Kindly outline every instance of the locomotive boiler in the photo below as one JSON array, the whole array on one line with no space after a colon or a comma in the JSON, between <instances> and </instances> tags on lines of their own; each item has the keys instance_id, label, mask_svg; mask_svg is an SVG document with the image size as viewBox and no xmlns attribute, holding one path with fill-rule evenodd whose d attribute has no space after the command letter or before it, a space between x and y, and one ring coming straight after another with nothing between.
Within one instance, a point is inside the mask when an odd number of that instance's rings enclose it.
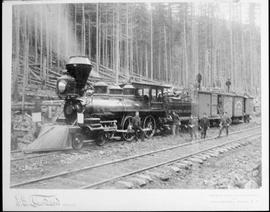
<instances>
[{"instance_id":1,"label":"locomotive boiler","mask_svg":"<svg viewBox=\"0 0 270 212\"><path fill-rule=\"evenodd\" d=\"M138 110L142 121L142 127L147 138L152 137L158 129L160 129L165 122L169 111L176 111L183 120L190 116L191 112L191 102L180 98L170 97L165 91L171 87L153 83L145 83L133 81L119 85L109 85L104 82L98 82L91 86L87 81L92 69L92 65L90 61L87 57L78 56L70 57L66 67L66 72L57 81L57 93L60 98L65 100L64 111L66 122L76 129L72 135L72 147L76 149L82 148L83 140L89 138L94 138L98 145L103 145L109 139L118 134L126 141L131 141L135 136L132 129L132 117Z\"/></svg>"}]
</instances>

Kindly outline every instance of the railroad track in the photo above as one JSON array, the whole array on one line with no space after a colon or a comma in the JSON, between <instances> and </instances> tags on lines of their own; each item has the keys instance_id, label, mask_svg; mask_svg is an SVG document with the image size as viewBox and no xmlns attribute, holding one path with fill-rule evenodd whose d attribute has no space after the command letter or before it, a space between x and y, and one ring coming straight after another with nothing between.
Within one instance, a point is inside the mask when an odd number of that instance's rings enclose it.
<instances>
[{"instance_id":1,"label":"railroad track","mask_svg":"<svg viewBox=\"0 0 270 212\"><path fill-rule=\"evenodd\" d=\"M44 153L40 154L40 153L29 155L31 156L25 156L24 152L23 151L19 151L15 153L13 153L11 154L11 158L10 160L11 162L25 160L35 158L42 157L46 157L52 155L56 154L55 153L55 152L48 153Z\"/></svg>"},{"instance_id":2,"label":"railroad track","mask_svg":"<svg viewBox=\"0 0 270 212\"><path fill-rule=\"evenodd\" d=\"M15 150L11 151L11 157L10 161L14 163L14 162L19 161L23 161L35 158L44 157L48 157L52 155L58 155L65 154L63 155L70 154L79 154L82 152L86 152L89 150L91 150L91 147L95 146L95 143L93 142L89 142L91 143L87 143L87 147L85 147L81 150L75 150L71 149L63 150L56 150L52 152L36 153L24 153L23 151L19 150ZM251 128L247 128L249 129L245 129L238 131L230 133L232 134L237 133L243 131L247 131ZM155 136L154 138L163 137L161 136Z\"/></svg>"},{"instance_id":3,"label":"railroad track","mask_svg":"<svg viewBox=\"0 0 270 212\"><path fill-rule=\"evenodd\" d=\"M229 137L221 137L220 139L210 138L203 141L199 140L193 143L187 143L145 153L107 162L81 168L72 170L65 171L60 173L13 184L9 187L14 188L78 188L82 189L91 188L96 188L103 185L125 177L132 176L154 169L158 167L165 166L182 161L183 164L187 164L193 161L202 162L207 158L217 155L217 153L227 151L233 148L236 148L246 143L247 140L256 139L261 136L260 127L244 130L232 133Z\"/></svg>"}]
</instances>

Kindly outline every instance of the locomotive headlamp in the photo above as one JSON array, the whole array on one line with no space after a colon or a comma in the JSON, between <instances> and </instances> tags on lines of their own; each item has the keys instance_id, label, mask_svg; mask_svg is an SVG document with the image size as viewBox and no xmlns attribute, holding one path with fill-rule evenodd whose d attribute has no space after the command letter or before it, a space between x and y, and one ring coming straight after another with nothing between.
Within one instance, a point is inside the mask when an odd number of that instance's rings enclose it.
<instances>
[{"instance_id":1,"label":"locomotive headlamp","mask_svg":"<svg viewBox=\"0 0 270 212\"><path fill-rule=\"evenodd\" d=\"M83 107L82 106L80 103L76 103L75 106L76 111L79 113L81 113L83 111Z\"/></svg>"},{"instance_id":2,"label":"locomotive headlamp","mask_svg":"<svg viewBox=\"0 0 270 212\"><path fill-rule=\"evenodd\" d=\"M58 83L58 90L61 94L62 93L66 90L67 85L67 81L65 80L60 80Z\"/></svg>"}]
</instances>

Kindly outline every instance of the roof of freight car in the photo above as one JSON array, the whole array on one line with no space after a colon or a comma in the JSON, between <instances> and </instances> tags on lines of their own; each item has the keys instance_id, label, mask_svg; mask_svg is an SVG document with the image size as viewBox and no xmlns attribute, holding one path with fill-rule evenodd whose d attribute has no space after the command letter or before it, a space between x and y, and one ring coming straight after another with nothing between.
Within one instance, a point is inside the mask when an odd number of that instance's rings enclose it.
<instances>
[{"instance_id":1,"label":"roof of freight car","mask_svg":"<svg viewBox=\"0 0 270 212\"><path fill-rule=\"evenodd\" d=\"M233 93L230 93L222 91L213 91L205 90L201 90L197 92L202 93L206 93L210 94L214 93L212 94L217 94L231 96L237 96Z\"/></svg>"}]
</instances>

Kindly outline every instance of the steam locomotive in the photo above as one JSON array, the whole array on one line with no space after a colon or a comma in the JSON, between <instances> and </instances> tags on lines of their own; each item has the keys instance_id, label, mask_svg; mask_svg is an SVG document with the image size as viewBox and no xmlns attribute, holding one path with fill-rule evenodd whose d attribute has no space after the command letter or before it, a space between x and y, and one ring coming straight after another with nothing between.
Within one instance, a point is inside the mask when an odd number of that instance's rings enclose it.
<instances>
[{"instance_id":1,"label":"steam locomotive","mask_svg":"<svg viewBox=\"0 0 270 212\"><path fill-rule=\"evenodd\" d=\"M124 140L129 141L133 140L134 136L131 120L137 110L139 111L146 138L152 137L158 129L161 129L167 121L168 111L176 110L183 121L187 120L191 113L191 100L188 98L177 98L169 96L167 91L171 87L153 83L145 83L133 81L119 85L109 85L104 82L98 82L92 87L86 82L92 69L91 63L87 57L78 56L70 57L66 67L66 72L57 81L57 93L60 98L65 100L64 113L67 124L71 124L72 144L73 148L77 149L81 148L85 138L94 138L98 145L103 145L109 139L116 134L120 134Z\"/></svg>"},{"instance_id":2,"label":"steam locomotive","mask_svg":"<svg viewBox=\"0 0 270 212\"><path fill-rule=\"evenodd\" d=\"M59 97L65 100L64 110L65 120L70 126L70 132L72 136L72 147L79 150L83 145L84 140L90 139L94 139L97 145L103 145L107 141L117 134L127 141L132 141L135 135L132 129L132 118L137 110L139 111L142 122L142 127L145 133L145 137L149 138L169 124L170 120L168 117L169 112L174 111L179 115L181 124L186 125L191 114L201 118L203 113L207 113L211 123L219 123L221 113L226 110L230 114L232 118L246 120L251 113L252 98L250 97L218 92L195 90L190 94L180 93L182 95L170 94L171 87L155 83L131 81L118 85L109 85L104 82L98 82L91 86L87 81L92 69L92 65L88 57L76 56L71 57L66 65L66 72L57 81L56 91Z\"/></svg>"}]
</instances>

